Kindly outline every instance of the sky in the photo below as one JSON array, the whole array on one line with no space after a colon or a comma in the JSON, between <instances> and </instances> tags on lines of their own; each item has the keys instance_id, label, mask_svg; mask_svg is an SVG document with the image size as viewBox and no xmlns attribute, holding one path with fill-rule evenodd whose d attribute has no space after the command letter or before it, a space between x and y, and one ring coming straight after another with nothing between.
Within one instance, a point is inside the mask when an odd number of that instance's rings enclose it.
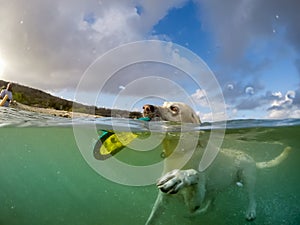
<instances>
[{"instance_id":1,"label":"sky","mask_svg":"<svg viewBox=\"0 0 300 225\"><path fill-rule=\"evenodd\" d=\"M130 103L118 105L138 110L144 102L154 103L166 100L183 100L189 98L201 107L196 107L203 121L213 120L208 106L206 94L212 91L204 85L196 86L182 72L171 67L148 63L144 65L140 64L123 68L108 79L102 73L113 64L122 61L113 51L121 46L131 46L130 43L146 40L161 40L176 46L182 46L202 59L215 76L223 95L228 119L267 119L300 118L300 3L296 0L230 0L226 1L216 0L99 0L79 1L57 0L0 0L0 79L10 81L40 89L57 96L103 107L110 107L116 95L123 94L121 100ZM95 65L95 61L110 54L114 55L91 79L85 88L77 89L85 78L86 71ZM132 82L139 77L138 73L153 75L152 79L144 79L142 83ZM145 82L151 87L155 87L156 95L149 91L149 97L145 93ZM147 55L147 51L141 53L131 48L133 54L143 57ZM185 58L178 54L174 54L182 62ZM102 90L98 89L103 83L107 84ZM129 52L128 58L133 57Z\"/></svg>"}]
</instances>

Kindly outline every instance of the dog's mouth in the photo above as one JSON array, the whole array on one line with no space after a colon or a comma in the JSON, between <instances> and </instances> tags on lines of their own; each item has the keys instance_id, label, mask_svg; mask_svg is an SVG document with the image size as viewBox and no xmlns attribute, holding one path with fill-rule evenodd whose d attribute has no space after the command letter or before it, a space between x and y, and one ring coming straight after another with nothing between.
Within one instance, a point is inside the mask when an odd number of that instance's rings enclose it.
<instances>
[{"instance_id":1,"label":"dog's mouth","mask_svg":"<svg viewBox=\"0 0 300 225\"><path fill-rule=\"evenodd\" d=\"M147 117L151 119L151 120L155 119L156 120L161 120L161 116L159 110L157 106L147 104L143 106L143 117Z\"/></svg>"}]
</instances>

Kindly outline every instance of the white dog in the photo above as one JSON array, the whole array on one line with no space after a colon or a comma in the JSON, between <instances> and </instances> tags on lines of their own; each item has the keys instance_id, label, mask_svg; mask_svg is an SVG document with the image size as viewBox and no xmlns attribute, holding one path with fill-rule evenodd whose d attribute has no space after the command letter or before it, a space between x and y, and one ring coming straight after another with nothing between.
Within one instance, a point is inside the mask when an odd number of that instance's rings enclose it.
<instances>
[{"instance_id":1,"label":"white dog","mask_svg":"<svg viewBox=\"0 0 300 225\"><path fill-rule=\"evenodd\" d=\"M200 140L196 146L191 146L190 133L180 137L180 142L172 135L167 137L163 144L164 151L166 154L164 173L162 177L158 180L157 186L160 190L152 211L147 221L146 225L156 224L159 217L164 211L167 203L170 198L177 198L185 203L191 213L201 213L206 211L217 192L234 183L244 186L248 193L249 204L246 213L246 219L250 221L256 219L256 203L254 195L257 168L269 168L277 165L285 159L292 148L286 147L281 154L271 161L256 163L253 158L241 151L228 149L221 149L218 155L212 164L203 172L197 171L204 149ZM200 119L191 107L183 103L175 102L167 102L162 106L145 105L143 115L147 117L176 122L200 124ZM185 162L188 161L183 170L179 170L182 166L177 163L188 154L191 159L187 158ZM173 152L175 147L181 151Z\"/></svg>"}]
</instances>

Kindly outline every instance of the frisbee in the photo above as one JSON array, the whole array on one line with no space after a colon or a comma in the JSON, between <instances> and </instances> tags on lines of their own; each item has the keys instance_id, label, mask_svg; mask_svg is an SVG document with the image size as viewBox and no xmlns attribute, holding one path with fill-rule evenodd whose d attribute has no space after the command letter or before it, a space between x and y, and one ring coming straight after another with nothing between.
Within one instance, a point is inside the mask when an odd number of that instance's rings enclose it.
<instances>
[{"instance_id":1,"label":"frisbee","mask_svg":"<svg viewBox=\"0 0 300 225\"><path fill-rule=\"evenodd\" d=\"M112 131L102 130L100 130L101 134L98 139L94 147L93 152L94 157L98 160L105 160L116 154L129 144L136 138L139 136L137 133L127 132L121 132L117 134ZM143 118L139 118L139 120L146 121L150 121L151 119L147 117L141 117Z\"/></svg>"}]
</instances>

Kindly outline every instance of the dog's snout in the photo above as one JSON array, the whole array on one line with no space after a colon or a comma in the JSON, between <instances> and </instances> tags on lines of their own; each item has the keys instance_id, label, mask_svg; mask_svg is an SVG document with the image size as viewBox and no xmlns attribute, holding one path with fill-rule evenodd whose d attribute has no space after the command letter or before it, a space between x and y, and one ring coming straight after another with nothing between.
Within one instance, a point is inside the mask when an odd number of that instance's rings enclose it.
<instances>
[{"instance_id":1,"label":"dog's snout","mask_svg":"<svg viewBox=\"0 0 300 225\"><path fill-rule=\"evenodd\" d=\"M144 105L143 108L144 112L148 112L146 113L152 112L153 113L155 109L153 105Z\"/></svg>"}]
</instances>

